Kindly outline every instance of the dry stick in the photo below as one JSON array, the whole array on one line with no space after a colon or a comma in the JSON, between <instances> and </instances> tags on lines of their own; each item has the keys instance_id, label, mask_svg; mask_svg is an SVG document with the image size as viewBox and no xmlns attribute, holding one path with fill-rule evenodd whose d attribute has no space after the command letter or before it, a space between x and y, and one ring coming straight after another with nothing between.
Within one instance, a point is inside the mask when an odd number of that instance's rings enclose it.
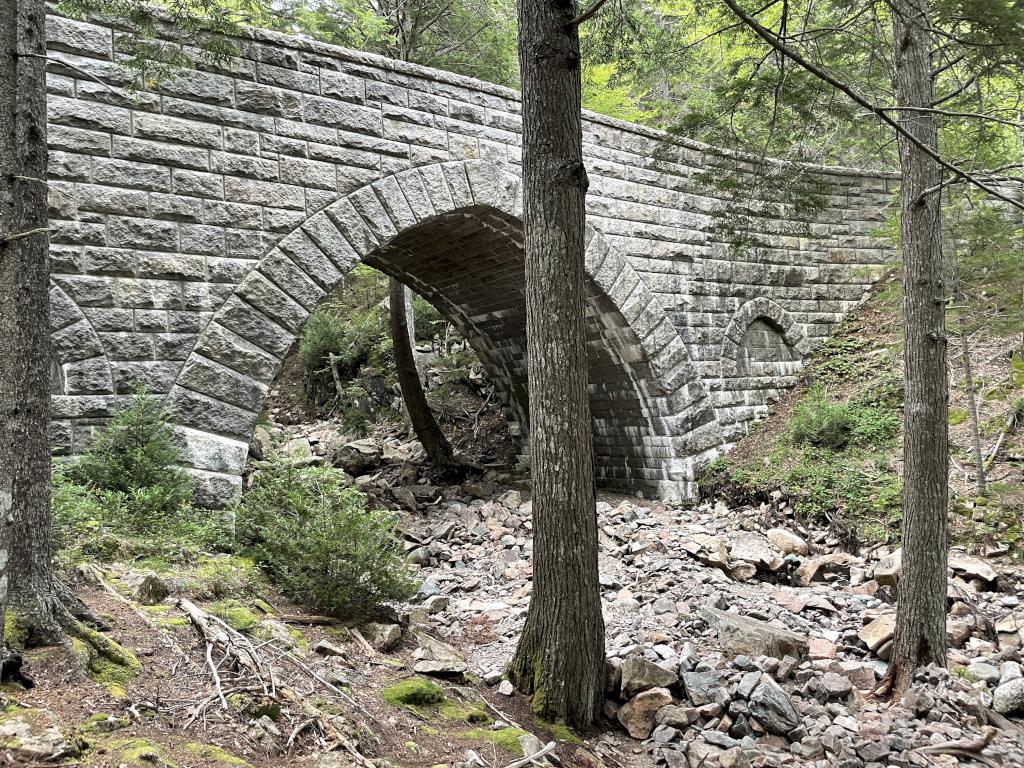
<instances>
[{"instance_id":1,"label":"dry stick","mask_svg":"<svg viewBox=\"0 0 1024 768\"><path fill-rule=\"evenodd\" d=\"M886 113L886 109L875 105L852 88L812 63L780 41L775 34L763 26L743 9L735 0L722 0L726 5L756 34L768 43L774 49L819 79L843 93L859 105L868 110L874 115L938 164L958 177L982 190L994 198L999 199L1018 209L1024 210L1024 203L1004 194L943 158L941 154L926 145ZM925 194L936 190L925 190Z\"/></svg>"},{"instance_id":2,"label":"dry stick","mask_svg":"<svg viewBox=\"0 0 1024 768\"><path fill-rule=\"evenodd\" d=\"M351 628L350 633L358 642L371 658L376 657L376 652L357 628Z\"/></svg>"},{"instance_id":3,"label":"dry stick","mask_svg":"<svg viewBox=\"0 0 1024 768\"><path fill-rule=\"evenodd\" d=\"M556 741L551 741L541 749L531 755L515 761L509 764L506 768L523 768L551 753L556 747Z\"/></svg>"},{"instance_id":4,"label":"dry stick","mask_svg":"<svg viewBox=\"0 0 1024 768\"><path fill-rule=\"evenodd\" d=\"M213 661L212 656L213 643L208 640L206 642L206 660L214 681L217 695L220 700L222 709L227 710L228 706L226 699L223 693L220 677L217 668Z\"/></svg>"}]
</instances>

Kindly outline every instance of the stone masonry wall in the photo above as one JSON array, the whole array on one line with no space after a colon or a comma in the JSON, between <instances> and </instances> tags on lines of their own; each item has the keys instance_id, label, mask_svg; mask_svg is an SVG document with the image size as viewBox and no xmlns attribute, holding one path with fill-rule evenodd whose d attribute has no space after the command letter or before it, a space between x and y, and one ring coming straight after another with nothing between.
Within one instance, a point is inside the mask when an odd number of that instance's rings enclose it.
<instances>
[{"instance_id":1,"label":"stone masonry wall","mask_svg":"<svg viewBox=\"0 0 1024 768\"><path fill-rule=\"evenodd\" d=\"M52 239L55 443L64 451L80 451L122 398L140 384L164 397L205 503L220 503L237 489L247 444L264 396L306 317L360 259L397 277L432 302L467 335L496 380L514 424L526 434L519 99L511 90L454 75L256 29L237 41L238 54L222 66L200 65L147 88L119 64L119 33L105 24L48 16L48 85ZM804 357L860 299L892 256L872 233L881 221L892 181L840 169L805 170L829 189L823 209L801 223L753 199L743 223L763 244L737 251L720 235L715 215L727 203L694 177L722 163L708 148L600 116L586 115L584 133L589 176L588 341L598 480L607 485L652 494L691 495L696 466L729 446L798 373ZM790 358L777 370L751 370L748 328L777 333Z\"/></svg>"}]
</instances>

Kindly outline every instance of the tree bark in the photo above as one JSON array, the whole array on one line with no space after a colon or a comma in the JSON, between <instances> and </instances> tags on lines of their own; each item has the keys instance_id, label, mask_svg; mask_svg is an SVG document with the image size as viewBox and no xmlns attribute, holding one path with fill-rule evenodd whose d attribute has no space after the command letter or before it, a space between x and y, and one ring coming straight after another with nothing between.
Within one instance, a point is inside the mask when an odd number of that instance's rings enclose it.
<instances>
[{"instance_id":1,"label":"tree bark","mask_svg":"<svg viewBox=\"0 0 1024 768\"><path fill-rule=\"evenodd\" d=\"M911 684L915 667L929 663L946 664L947 523L948 490L948 376L946 364L945 304L939 192L925 193L941 182L941 168L926 152L901 135L899 142L901 165L901 237L904 268L903 286L905 390L903 521L903 554L894 642L887 681L898 696ZM893 5L895 56L894 86L899 107L930 107L935 99L931 60L930 5L928 0L895 0ZM937 127L934 114L901 110L901 125L928 149L938 152Z\"/></svg>"},{"instance_id":2,"label":"tree bark","mask_svg":"<svg viewBox=\"0 0 1024 768\"><path fill-rule=\"evenodd\" d=\"M987 485L984 458L981 445L980 429L976 389L975 389L967 329L961 317L959 326L961 341L961 348L965 379L965 385L968 403L972 442L972 449L974 456L977 479L977 490L978 494L985 494Z\"/></svg>"},{"instance_id":3,"label":"tree bark","mask_svg":"<svg viewBox=\"0 0 1024 768\"><path fill-rule=\"evenodd\" d=\"M59 610L51 561L51 459L49 439L50 408L49 267L47 224L47 174L44 6L43 0L0 0L0 147L0 379L0 601L6 591L7 609L15 614L19 632L23 633L27 644L49 644L60 638Z\"/></svg>"},{"instance_id":4,"label":"tree bark","mask_svg":"<svg viewBox=\"0 0 1024 768\"><path fill-rule=\"evenodd\" d=\"M588 367L584 330L584 280L586 171L582 159L581 98L579 35L573 23L577 9L574 0L519 0L518 9L523 116L523 164L528 380L534 530L533 593L524 629L508 673L519 691L533 695L533 711L544 719L584 730L592 725L602 705L604 686L604 627L598 575L598 551L591 423L587 390Z\"/></svg>"},{"instance_id":5,"label":"tree bark","mask_svg":"<svg viewBox=\"0 0 1024 768\"><path fill-rule=\"evenodd\" d=\"M455 463L451 446L434 418L426 398L415 362L412 342L413 334L409 327L409 315L406 306L408 288L394 278L390 278L389 292L390 316L390 326L393 345L397 376L412 427L432 465L439 468L450 467Z\"/></svg>"}]
</instances>

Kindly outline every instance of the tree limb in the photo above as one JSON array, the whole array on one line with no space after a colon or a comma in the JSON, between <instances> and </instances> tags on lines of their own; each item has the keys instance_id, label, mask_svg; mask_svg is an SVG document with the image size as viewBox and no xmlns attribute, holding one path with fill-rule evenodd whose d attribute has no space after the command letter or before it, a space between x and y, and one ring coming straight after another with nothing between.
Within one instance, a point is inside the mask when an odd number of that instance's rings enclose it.
<instances>
[{"instance_id":1,"label":"tree limb","mask_svg":"<svg viewBox=\"0 0 1024 768\"><path fill-rule=\"evenodd\" d=\"M886 113L885 109L874 104L851 87L809 61L779 40L775 34L763 26L740 6L736 0L722 0L726 5L754 32L773 48L822 81L845 94L856 103L866 109L941 166L960 178L985 192L992 197L999 199L1015 208L1024 211L1024 204L1004 194L945 159L937 152L927 146Z\"/></svg>"},{"instance_id":2,"label":"tree limb","mask_svg":"<svg viewBox=\"0 0 1024 768\"><path fill-rule=\"evenodd\" d=\"M595 0L595 2L584 12L570 21L567 25L567 29L571 29L582 24L597 14L597 13L606 2L608 0Z\"/></svg>"}]
</instances>

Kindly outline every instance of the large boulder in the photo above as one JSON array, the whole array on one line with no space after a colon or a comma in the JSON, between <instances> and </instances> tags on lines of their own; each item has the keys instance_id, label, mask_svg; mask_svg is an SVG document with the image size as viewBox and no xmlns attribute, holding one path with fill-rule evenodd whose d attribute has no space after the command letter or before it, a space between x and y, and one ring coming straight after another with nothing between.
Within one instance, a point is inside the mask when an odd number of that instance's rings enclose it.
<instances>
[{"instance_id":1,"label":"large boulder","mask_svg":"<svg viewBox=\"0 0 1024 768\"><path fill-rule=\"evenodd\" d=\"M31 765L63 761L80 753L80 742L49 710L13 706L0 712L0 747L15 765L22 764Z\"/></svg>"},{"instance_id":2,"label":"large boulder","mask_svg":"<svg viewBox=\"0 0 1024 768\"><path fill-rule=\"evenodd\" d=\"M784 562L782 554L766 537L754 532L741 532L734 537L729 546L729 552L732 560L749 563L757 568L773 572L780 570Z\"/></svg>"},{"instance_id":3,"label":"large boulder","mask_svg":"<svg viewBox=\"0 0 1024 768\"><path fill-rule=\"evenodd\" d=\"M632 737L638 739L645 739L649 737L654 727L656 713L664 707L672 703L672 696L666 688L653 688L639 694L629 701L618 710L617 717L619 721L627 730Z\"/></svg>"},{"instance_id":4,"label":"large boulder","mask_svg":"<svg viewBox=\"0 0 1024 768\"><path fill-rule=\"evenodd\" d=\"M332 464L343 469L353 476L359 476L378 466L382 459L382 450L380 444L375 439L367 438L346 443L335 451L331 459Z\"/></svg>"},{"instance_id":5,"label":"large boulder","mask_svg":"<svg viewBox=\"0 0 1024 768\"><path fill-rule=\"evenodd\" d=\"M751 712L768 732L778 735L785 735L801 724L801 718L785 690L768 675L763 673L760 684L750 696L749 707Z\"/></svg>"},{"instance_id":6,"label":"large boulder","mask_svg":"<svg viewBox=\"0 0 1024 768\"><path fill-rule=\"evenodd\" d=\"M730 697L721 677L716 672L687 672L682 675L683 684L690 701L697 707L709 704L718 704L724 707L729 703Z\"/></svg>"},{"instance_id":7,"label":"large boulder","mask_svg":"<svg viewBox=\"0 0 1024 768\"><path fill-rule=\"evenodd\" d=\"M993 708L998 714L1006 715L1024 713L1024 679L1015 679L998 686L993 693Z\"/></svg>"},{"instance_id":8,"label":"large boulder","mask_svg":"<svg viewBox=\"0 0 1024 768\"><path fill-rule=\"evenodd\" d=\"M902 564L902 548L898 548L893 552L880 560L876 565L874 571L874 579L879 585L886 586L896 586L898 580L901 572Z\"/></svg>"},{"instance_id":9,"label":"large boulder","mask_svg":"<svg viewBox=\"0 0 1024 768\"><path fill-rule=\"evenodd\" d=\"M863 566L864 561L860 558L840 551L805 559L794 573L799 586L808 586L813 582L826 580L826 576L831 575L849 579L851 567Z\"/></svg>"},{"instance_id":10,"label":"large boulder","mask_svg":"<svg viewBox=\"0 0 1024 768\"><path fill-rule=\"evenodd\" d=\"M250 457L256 460L265 460L270 458L274 451L273 440L269 432L263 426L257 426L254 431L249 447L249 453Z\"/></svg>"},{"instance_id":11,"label":"large boulder","mask_svg":"<svg viewBox=\"0 0 1024 768\"><path fill-rule=\"evenodd\" d=\"M675 672L663 668L639 655L634 655L626 658L621 665L621 689L623 698L630 699L641 692L655 688L667 688L673 685L679 680Z\"/></svg>"},{"instance_id":12,"label":"large boulder","mask_svg":"<svg viewBox=\"0 0 1024 768\"><path fill-rule=\"evenodd\" d=\"M871 651L876 651L894 636L896 618L894 614L883 614L858 630L858 635Z\"/></svg>"},{"instance_id":13,"label":"large boulder","mask_svg":"<svg viewBox=\"0 0 1024 768\"><path fill-rule=\"evenodd\" d=\"M806 635L779 628L764 622L705 606L699 612L717 632L720 646L725 650L735 655L758 656L769 656L780 659L787 655L799 659L805 656L808 650L808 640Z\"/></svg>"},{"instance_id":14,"label":"large boulder","mask_svg":"<svg viewBox=\"0 0 1024 768\"><path fill-rule=\"evenodd\" d=\"M809 549L805 540L793 532L780 528L772 528L766 532L766 536L770 542L776 546L783 554L792 554L800 556L808 555Z\"/></svg>"}]
</instances>

